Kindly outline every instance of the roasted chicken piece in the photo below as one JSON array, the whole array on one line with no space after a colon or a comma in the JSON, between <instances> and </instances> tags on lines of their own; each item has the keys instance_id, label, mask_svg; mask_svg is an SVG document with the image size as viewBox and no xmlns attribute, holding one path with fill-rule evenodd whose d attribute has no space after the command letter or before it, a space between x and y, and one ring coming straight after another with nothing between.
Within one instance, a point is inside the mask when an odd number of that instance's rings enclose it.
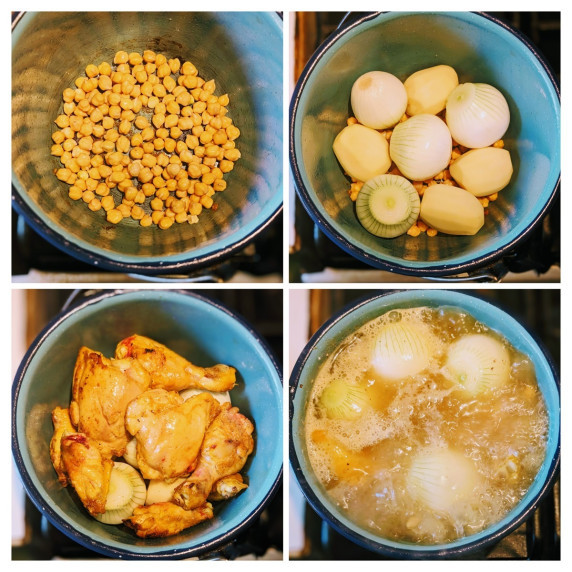
<instances>
[{"instance_id":1,"label":"roasted chicken piece","mask_svg":"<svg viewBox=\"0 0 572 572\"><path fill-rule=\"evenodd\" d=\"M237 407L233 407L228 403L224 403L221 407L221 411L207 429L196 468L190 477L175 490L173 501L187 510L195 508L204 504L212 490L214 483L225 477L235 474L241 470L254 447L252 435L254 428L250 420L240 413Z\"/></svg>"},{"instance_id":2,"label":"roasted chicken piece","mask_svg":"<svg viewBox=\"0 0 572 572\"><path fill-rule=\"evenodd\" d=\"M187 528L214 517L211 503L207 503L193 510L186 510L170 502L162 502L135 508L132 516L124 521L126 525L136 531L137 536L143 538L164 537L176 534Z\"/></svg>"},{"instance_id":3,"label":"roasted chicken piece","mask_svg":"<svg viewBox=\"0 0 572 572\"><path fill-rule=\"evenodd\" d=\"M218 501L227 500L235 496L248 487L247 483L244 483L242 475L239 472L222 478L215 482L211 491L208 497L208 501Z\"/></svg>"},{"instance_id":4,"label":"roasted chicken piece","mask_svg":"<svg viewBox=\"0 0 572 572\"><path fill-rule=\"evenodd\" d=\"M69 409L57 406L52 412L52 419L54 427L54 432L50 444L50 456L59 481L63 486L67 486L68 481L62 459L61 444L63 437L77 432L72 424L69 414Z\"/></svg>"},{"instance_id":5,"label":"roasted chicken piece","mask_svg":"<svg viewBox=\"0 0 572 572\"><path fill-rule=\"evenodd\" d=\"M147 479L170 479L188 475L194 470L206 430L220 410L220 404L211 394L204 392L185 400L176 392L172 392L161 389L149 389L131 402L128 406L125 419L127 430L137 439L137 462L143 477Z\"/></svg>"},{"instance_id":6,"label":"roasted chicken piece","mask_svg":"<svg viewBox=\"0 0 572 572\"><path fill-rule=\"evenodd\" d=\"M111 360L101 354L83 346L79 351L73 375L72 398L70 405L70 417L78 432L82 432L98 443L104 457L122 456L129 439L125 426L125 413L128 404L148 388L151 380L149 375L139 362L133 359Z\"/></svg>"},{"instance_id":7,"label":"roasted chicken piece","mask_svg":"<svg viewBox=\"0 0 572 572\"><path fill-rule=\"evenodd\" d=\"M192 364L184 358L160 343L146 337L138 335L133 335L121 341L116 348L116 358L122 359L131 357L137 359L152 377L151 387L174 391L180 391L190 388L204 389L209 391L222 392L232 389L236 381L236 370L231 366L220 364L205 368Z\"/></svg>"},{"instance_id":8,"label":"roasted chicken piece","mask_svg":"<svg viewBox=\"0 0 572 572\"><path fill-rule=\"evenodd\" d=\"M103 457L96 443L83 433L74 433L64 436L61 440L61 460L63 468L82 503L92 516L105 512L105 507L109 486L111 471L113 467L113 459Z\"/></svg>"}]
</instances>

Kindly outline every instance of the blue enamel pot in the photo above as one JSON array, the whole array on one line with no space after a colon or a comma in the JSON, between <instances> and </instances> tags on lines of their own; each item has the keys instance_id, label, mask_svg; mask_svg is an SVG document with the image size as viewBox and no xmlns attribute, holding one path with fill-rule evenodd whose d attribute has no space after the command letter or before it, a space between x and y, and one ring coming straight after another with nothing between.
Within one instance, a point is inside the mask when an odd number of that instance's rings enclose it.
<instances>
[{"instance_id":1,"label":"blue enamel pot","mask_svg":"<svg viewBox=\"0 0 572 572\"><path fill-rule=\"evenodd\" d=\"M548 64L532 43L519 32L495 18L485 14L466 12L391 12L360 15L345 20L314 53L298 80L290 105L290 163L298 197L315 223L340 248L370 266L402 274L425 277L454 276L490 266L527 239L547 214L558 193L560 177L560 96L556 79ZM364 73L373 70L387 71L404 80L415 71L440 64L451 65L458 73L460 82L488 83L498 88L508 101L511 117L509 129L503 138L512 158L514 173L510 183L489 206L484 227L473 237L440 234L435 237L403 235L393 239L378 238L366 231L357 220L354 204L348 196L349 183L332 150L333 139L345 127L350 108L350 91L355 80Z\"/></svg>"},{"instance_id":2,"label":"blue enamel pot","mask_svg":"<svg viewBox=\"0 0 572 572\"><path fill-rule=\"evenodd\" d=\"M25 12L19 15L12 28L12 204L34 230L53 245L80 260L106 270L147 275L186 273L219 263L244 248L277 219L282 207L283 186L282 169L283 143L282 18L274 12L144 12ZM103 210L91 212L82 201L72 201L68 196L69 186L55 178L54 171L62 165L50 152L55 119L62 104L62 92L83 74L87 64L111 61L118 50L142 52L149 49L194 64L203 78L216 80L216 95L230 94L229 115L242 133L236 143L242 155L233 170L225 176L227 189L215 194L216 210L204 209L197 224L175 224L163 232L154 225L144 228L131 218L116 225L108 224Z\"/></svg>"},{"instance_id":3,"label":"blue enamel pot","mask_svg":"<svg viewBox=\"0 0 572 572\"><path fill-rule=\"evenodd\" d=\"M373 295L353 303L328 320L312 337L297 360L290 379L290 462L301 489L310 505L332 528L358 545L371 551L393 559L432 559L468 557L494 544L520 526L535 510L540 502L551 489L558 474L560 454L560 396L557 370L543 347L520 322L495 305L474 296L448 290L407 290ZM534 365L538 384L544 399L549 419L549 425L545 459L528 491L516 506L500 520L482 531L445 544L425 545L397 541L379 536L356 525L328 495L312 470L305 443L305 413L314 380L322 365L343 340L369 321L394 309L421 306L437 307L446 306L459 308L502 335L518 350L528 356Z\"/></svg>"},{"instance_id":4,"label":"blue enamel pot","mask_svg":"<svg viewBox=\"0 0 572 572\"><path fill-rule=\"evenodd\" d=\"M83 546L109 557L127 559L182 559L206 554L229 543L254 523L279 488L283 459L282 422L282 386L281 369L264 340L242 318L219 303L194 293L172 290L123 291L108 291L88 297L62 311L37 337L22 360L13 384L12 423L12 446L14 458L27 494L35 505L56 528ZM170 537L142 539L125 527L101 524L88 514L69 487L62 487L51 464L49 444L53 430L51 412L55 406L69 406L73 369L79 348L82 344L112 357L117 342L134 333L146 335L161 342L199 365L226 363L237 368L237 387L232 390L231 400L255 425L255 448L242 472L249 487L230 501L214 504L215 518Z\"/></svg>"}]
</instances>

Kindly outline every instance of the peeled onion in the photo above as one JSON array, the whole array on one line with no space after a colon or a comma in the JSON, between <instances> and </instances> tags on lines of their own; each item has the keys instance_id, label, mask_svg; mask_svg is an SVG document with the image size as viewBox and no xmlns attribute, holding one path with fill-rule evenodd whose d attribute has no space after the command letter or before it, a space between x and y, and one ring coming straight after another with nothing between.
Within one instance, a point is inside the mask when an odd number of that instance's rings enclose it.
<instances>
[{"instance_id":1,"label":"peeled onion","mask_svg":"<svg viewBox=\"0 0 572 572\"><path fill-rule=\"evenodd\" d=\"M390 141L389 151L391 158L404 176L414 181L423 181L431 178L445 169L448 165L451 157L452 145L451 133L444 122L435 115L425 114L418 114L399 124L394 129Z\"/></svg>"},{"instance_id":2,"label":"peeled onion","mask_svg":"<svg viewBox=\"0 0 572 572\"><path fill-rule=\"evenodd\" d=\"M419 454L413 459L407 474L407 486L412 498L434 511L440 513L455 514L460 506L472 500L472 493L479 480L478 474L473 462L468 458L457 452L444 448L435 448Z\"/></svg>"},{"instance_id":3,"label":"peeled onion","mask_svg":"<svg viewBox=\"0 0 572 572\"><path fill-rule=\"evenodd\" d=\"M456 87L448 97L446 107L446 120L453 139L463 146L470 148L480 148L489 146L502 138L508 128L510 120L510 113L507 101L501 92L491 85L480 83L464 83Z\"/></svg>"},{"instance_id":4,"label":"peeled onion","mask_svg":"<svg viewBox=\"0 0 572 572\"><path fill-rule=\"evenodd\" d=\"M429 366L434 350L433 335L427 327L421 324L411 324L404 322L392 322L382 326L375 341L372 358L372 365L378 374L389 380L396 381L421 372Z\"/></svg>"},{"instance_id":5,"label":"peeled onion","mask_svg":"<svg viewBox=\"0 0 572 572\"><path fill-rule=\"evenodd\" d=\"M449 346L444 371L445 375L467 393L474 395L506 384L510 374L510 358L507 350L503 344L492 336L485 334L470 334L462 337Z\"/></svg>"},{"instance_id":6,"label":"peeled onion","mask_svg":"<svg viewBox=\"0 0 572 572\"><path fill-rule=\"evenodd\" d=\"M407 105L407 94L403 83L396 77L389 73L381 71L371 71L360 76L353 84L351 92L351 104L354 115L361 124L374 129L385 129L393 126L399 122L405 112Z\"/></svg>"}]
</instances>

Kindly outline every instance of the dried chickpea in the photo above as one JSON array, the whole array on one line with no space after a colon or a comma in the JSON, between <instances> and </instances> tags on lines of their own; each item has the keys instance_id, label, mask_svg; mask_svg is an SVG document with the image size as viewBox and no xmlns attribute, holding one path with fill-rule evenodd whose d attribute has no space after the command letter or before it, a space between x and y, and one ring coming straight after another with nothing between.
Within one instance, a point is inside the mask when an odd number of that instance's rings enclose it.
<instances>
[{"instance_id":1,"label":"dried chickpea","mask_svg":"<svg viewBox=\"0 0 572 572\"><path fill-rule=\"evenodd\" d=\"M84 76L76 78L73 86L62 91L63 109L54 122L58 129L52 135L51 155L59 158L62 168L54 170L56 177L70 186L68 193L73 200L84 200L92 211L104 210L108 221L115 224L128 217L139 221L141 226L156 225L163 229L169 228L174 222L195 224L203 208L216 208L212 198L215 192L226 189L225 173L230 171L240 154L234 143L240 132L227 115L228 95L215 95L215 80L202 78L194 64L147 50L142 53L120 50L115 55L112 63L87 64ZM112 191L122 193L120 204L116 204Z\"/></svg>"}]
</instances>

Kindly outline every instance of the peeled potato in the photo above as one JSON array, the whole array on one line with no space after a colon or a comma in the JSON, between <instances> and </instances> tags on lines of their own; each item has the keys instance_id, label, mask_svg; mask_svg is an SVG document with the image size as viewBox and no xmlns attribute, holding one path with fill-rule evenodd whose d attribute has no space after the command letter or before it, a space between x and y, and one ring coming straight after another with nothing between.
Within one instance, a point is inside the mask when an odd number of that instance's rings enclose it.
<instances>
[{"instance_id":1,"label":"peeled potato","mask_svg":"<svg viewBox=\"0 0 572 572\"><path fill-rule=\"evenodd\" d=\"M450 165L450 171L451 175L459 185L477 197L487 196L506 188L512 176L513 170L510 154L506 149L491 147L469 150Z\"/></svg>"},{"instance_id":2,"label":"peeled potato","mask_svg":"<svg viewBox=\"0 0 572 572\"><path fill-rule=\"evenodd\" d=\"M385 137L377 131L359 124L354 124L346 127L338 134L333 143L333 150L344 171L356 180L365 182L374 177L386 173L390 167L391 161L389 154L389 145Z\"/></svg>"},{"instance_id":3,"label":"peeled potato","mask_svg":"<svg viewBox=\"0 0 572 572\"><path fill-rule=\"evenodd\" d=\"M442 185L436 184L426 188L421 202L420 217L426 224L442 233L456 235L475 235L484 224L484 208L475 196L463 189L449 185Z\"/></svg>"},{"instance_id":4,"label":"peeled potato","mask_svg":"<svg viewBox=\"0 0 572 572\"><path fill-rule=\"evenodd\" d=\"M456 72L452 67L445 65L438 65L418 71L407 78L404 83L406 90L408 99L408 103L406 111L407 115L411 116L419 114L431 114L435 115L445 109L447 99L449 95L458 84L458 77Z\"/></svg>"}]
</instances>

